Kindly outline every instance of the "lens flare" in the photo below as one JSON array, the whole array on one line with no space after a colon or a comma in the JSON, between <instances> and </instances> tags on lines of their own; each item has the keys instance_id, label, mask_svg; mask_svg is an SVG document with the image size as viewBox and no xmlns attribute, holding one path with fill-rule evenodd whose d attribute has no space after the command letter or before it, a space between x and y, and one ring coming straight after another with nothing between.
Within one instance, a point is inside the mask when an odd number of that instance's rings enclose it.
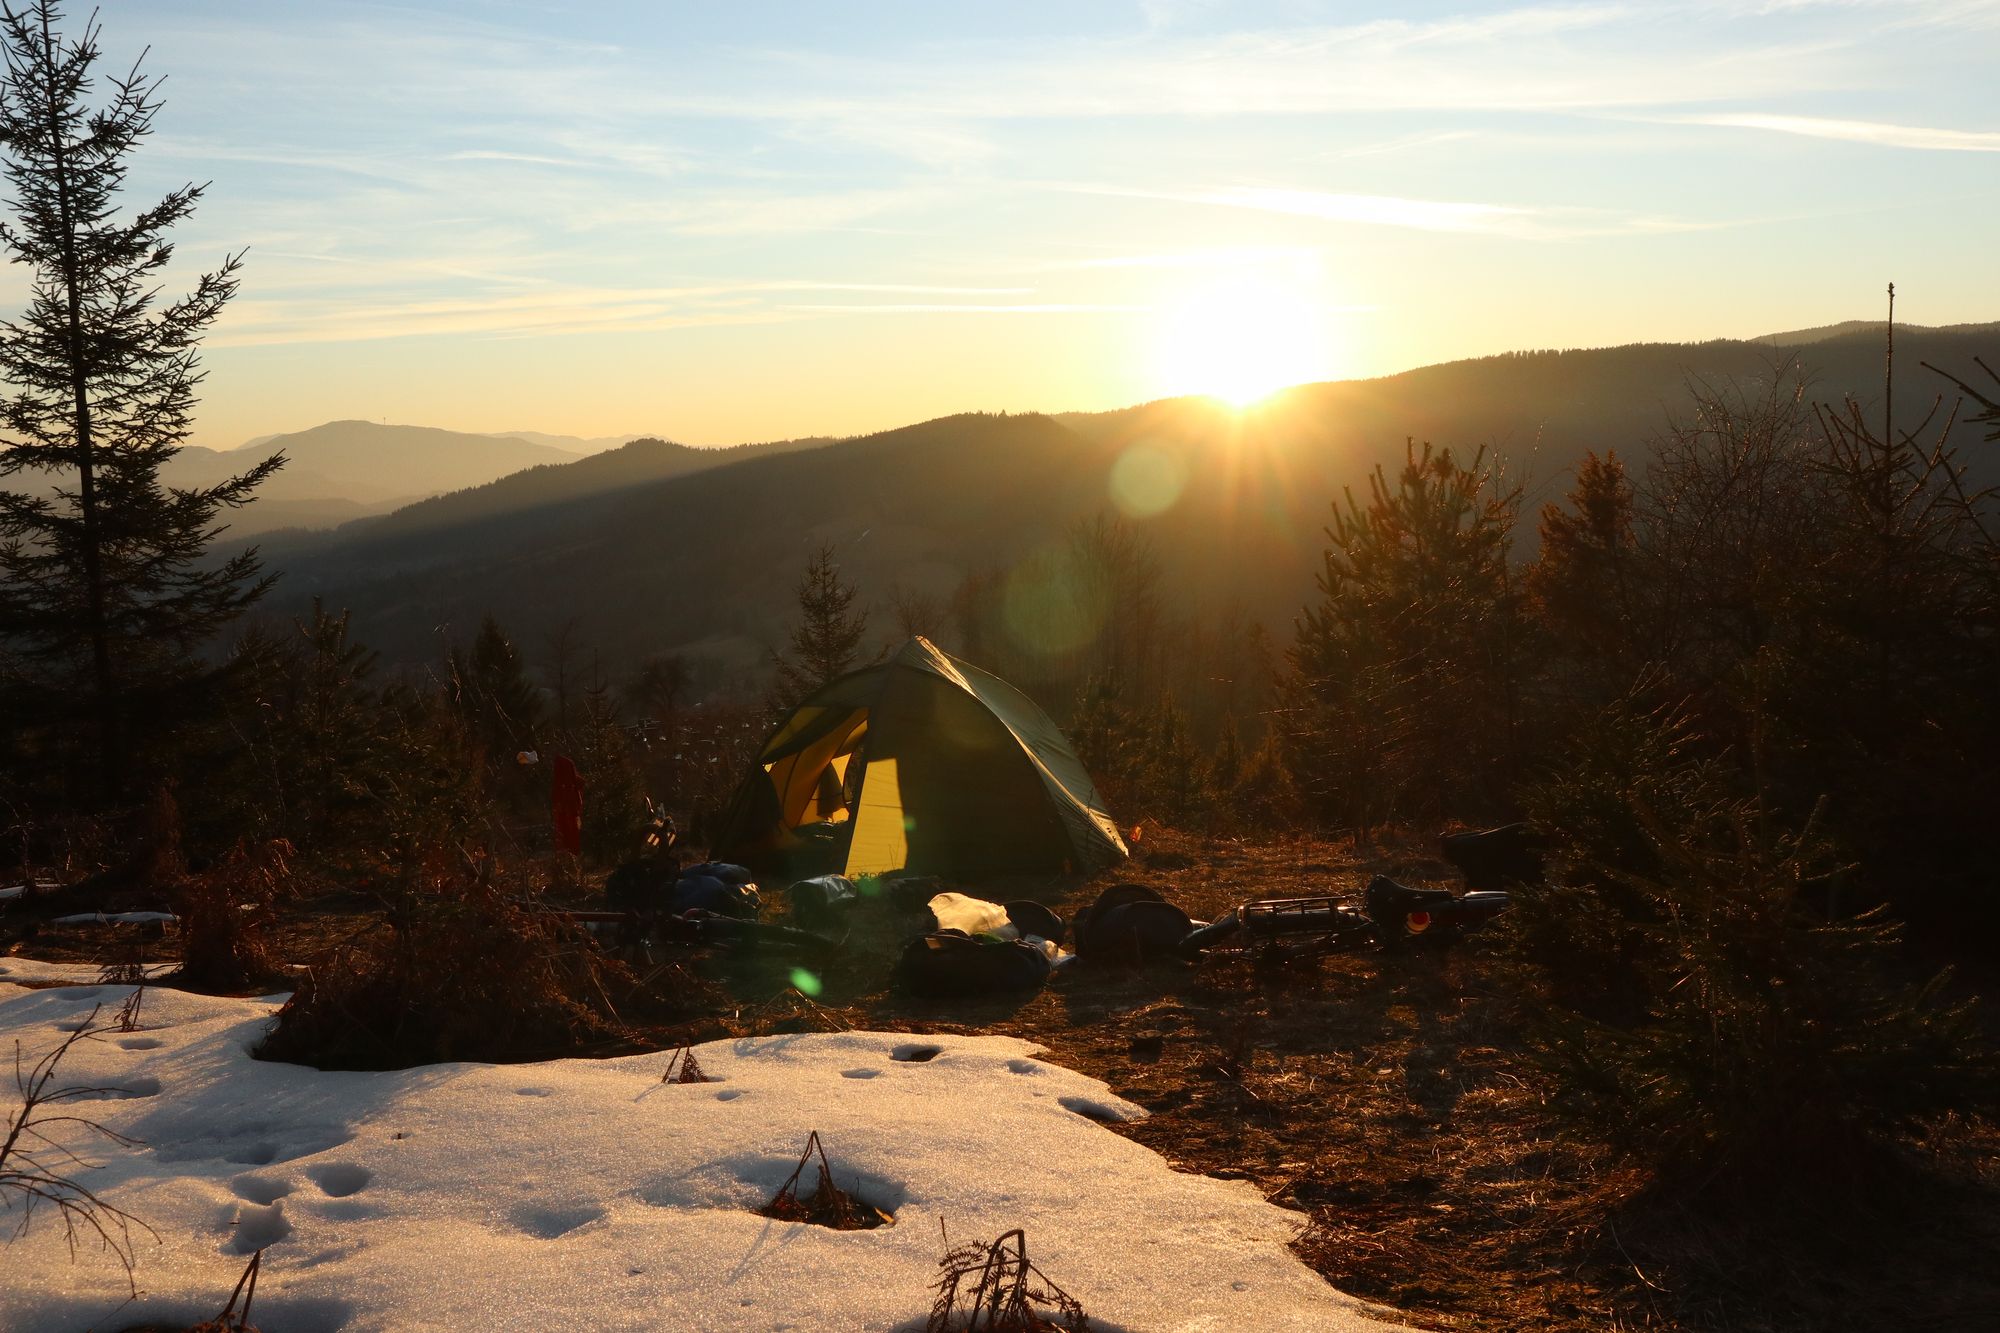
<instances>
[{"instance_id":1,"label":"lens flare","mask_svg":"<svg viewBox=\"0 0 2000 1333\"><path fill-rule=\"evenodd\" d=\"M1017 565L1008 575L1003 600L1005 624L1017 647L1035 654L1059 658L1083 648L1098 635L1108 612L1106 589L1085 575L1065 551L1052 547Z\"/></svg>"},{"instance_id":2,"label":"lens flare","mask_svg":"<svg viewBox=\"0 0 2000 1333\"><path fill-rule=\"evenodd\" d=\"M1113 464L1109 477L1110 498L1121 512L1130 518L1148 518L1164 512L1177 502L1186 486L1188 469L1182 458L1154 445L1139 443L1128 447Z\"/></svg>"}]
</instances>

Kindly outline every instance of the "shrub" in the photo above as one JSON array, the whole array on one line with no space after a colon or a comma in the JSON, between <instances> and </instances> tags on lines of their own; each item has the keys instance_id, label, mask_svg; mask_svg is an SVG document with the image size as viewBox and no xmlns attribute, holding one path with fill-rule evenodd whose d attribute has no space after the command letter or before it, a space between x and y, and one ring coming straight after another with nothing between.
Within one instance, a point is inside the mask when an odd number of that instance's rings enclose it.
<instances>
[{"instance_id":1,"label":"shrub","mask_svg":"<svg viewBox=\"0 0 2000 1333\"><path fill-rule=\"evenodd\" d=\"M1304 817L1304 806L1290 768L1283 738L1274 731L1267 733L1263 741L1244 761L1231 786L1228 796L1230 807L1238 821L1251 829L1270 830L1292 827Z\"/></svg>"},{"instance_id":2,"label":"shrub","mask_svg":"<svg viewBox=\"0 0 2000 1333\"><path fill-rule=\"evenodd\" d=\"M1562 840L1564 865L1547 894L1523 894L1506 932L1531 1004L1530 1038L1576 1090L1578 1110L1675 1176L1797 1168L1869 1138L1880 1138L1990 1089L1992 1069L1965 1004L1947 1001L1944 976L1916 985L1896 971L1895 928L1878 909L1846 918L1827 913L1828 887L1847 871L1816 813L1791 829L1755 800L1734 793L1680 711L1642 709L1628 700L1609 709L1586 734L1575 760L1535 793L1537 814Z\"/></svg>"},{"instance_id":3,"label":"shrub","mask_svg":"<svg viewBox=\"0 0 2000 1333\"><path fill-rule=\"evenodd\" d=\"M487 867L446 872L432 864L397 898L382 923L309 967L256 1053L259 1058L337 1069L388 1069L449 1060L515 1061L569 1055L623 1037L627 1031L610 995L633 987L634 977L561 916L539 910L533 901L503 894Z\"/></svg>"},{"instance_id":4,"label":"shrub","mask_svg":"<svg viewBox=\"0 0 2000 1333\"><path fill-rule=\"evenodd\" d=\"M265 933L274 900L288 884L290 845L279 840L252 849L241 844L205 873L184 878L174 898L182 935L182 964L175 976L175 984L187 989L215 993L237 992L267 983L281 974L280 962L270 948Z\"/></svg>"}]
</instances>

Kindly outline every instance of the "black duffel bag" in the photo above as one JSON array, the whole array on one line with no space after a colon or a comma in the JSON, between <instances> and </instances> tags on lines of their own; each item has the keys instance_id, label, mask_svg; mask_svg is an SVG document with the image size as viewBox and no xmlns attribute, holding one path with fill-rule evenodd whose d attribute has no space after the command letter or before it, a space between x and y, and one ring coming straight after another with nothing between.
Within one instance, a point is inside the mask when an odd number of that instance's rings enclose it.
<instances>
[{"instance_id":1,"label":"black duffel bag","mask_svg":"<svg viewBox=\"0 0 2000 1333\"><path fill-rule=\"evenodd\" d=\"M976 938L959 931L930 932L909 942L895 966L896 985L914 995L933 998L1007 994L1039 989L1047 980L1052 965L1044 951L1023 942Z\"/></svg>"}]
</instances>

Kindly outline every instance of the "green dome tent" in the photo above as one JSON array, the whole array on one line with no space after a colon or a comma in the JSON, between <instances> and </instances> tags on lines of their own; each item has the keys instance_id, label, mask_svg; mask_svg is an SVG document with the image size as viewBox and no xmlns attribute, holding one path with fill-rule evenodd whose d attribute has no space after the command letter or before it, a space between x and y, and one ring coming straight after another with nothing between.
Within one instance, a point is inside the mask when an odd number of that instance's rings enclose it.
<instances>
[{"instance_id":1,"label":"green dome tent","mask_svg":"<svg viewBox=\"0 0 2000 1333\"><path fill-rule=\"evenodd\" d=\"M811 694L773 732L732 799L712 854L763 870L776 866L854 876L897 870L956 875L1097 869L1123 858L1128 851L1085 770L1061 732L1042 710L1013 687L915 637L890 659L836 678Z\"/></svg>"}]
</instances>

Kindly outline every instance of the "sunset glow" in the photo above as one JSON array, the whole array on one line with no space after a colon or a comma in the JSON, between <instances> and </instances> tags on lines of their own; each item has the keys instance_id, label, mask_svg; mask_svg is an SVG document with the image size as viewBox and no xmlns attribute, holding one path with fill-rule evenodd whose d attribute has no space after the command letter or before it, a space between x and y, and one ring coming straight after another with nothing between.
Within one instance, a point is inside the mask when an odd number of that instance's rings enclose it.
<instances>
[{"instance_id":1,"label":"sunset glow","mask_svg":"<svg viewBox=\"0 0 2000 1333\"><path fill-rule=\"evenodd\" d=\"M1334 362L1328 312L1310 288L1288 288L1267 277L1222 280L1188 293L1163 313L1157 328L1160 389L1163 394L1207 394L1243 407L1287 385L1339 377L1342 372Z\"/></svg>"},{"instance_id":2,"label":"sunset glow","mask_svg":"<svg viewBox=\"0 0 2000 1333\"><path fill-rule=\"evenodd\" d=\"M1873 315L1892 275L1908 322L1942 325L1989 318L2000 301L2000 266L1988 262L2000 130L1989 3L1945 5L1919 23L1894 4L1558 5L1467 0L1417 7L1266 0L1003 6L666 6L619 0L583 5L250 6L239 0L104 0L108 65L148 57L171 74L156 152L137 164L136 195L213 180L176 253L187 271L247 245L243 287L210 336L196 440L217 447L347 417L485 431L652 433L699 445L868 432L963 411L1099 411L1178 392L1249 402L1287 383L1370 376L1506 350L1745 337ZM21 298L23 275L4 273L0 296Z\"/></svg>"}]
</instances>

